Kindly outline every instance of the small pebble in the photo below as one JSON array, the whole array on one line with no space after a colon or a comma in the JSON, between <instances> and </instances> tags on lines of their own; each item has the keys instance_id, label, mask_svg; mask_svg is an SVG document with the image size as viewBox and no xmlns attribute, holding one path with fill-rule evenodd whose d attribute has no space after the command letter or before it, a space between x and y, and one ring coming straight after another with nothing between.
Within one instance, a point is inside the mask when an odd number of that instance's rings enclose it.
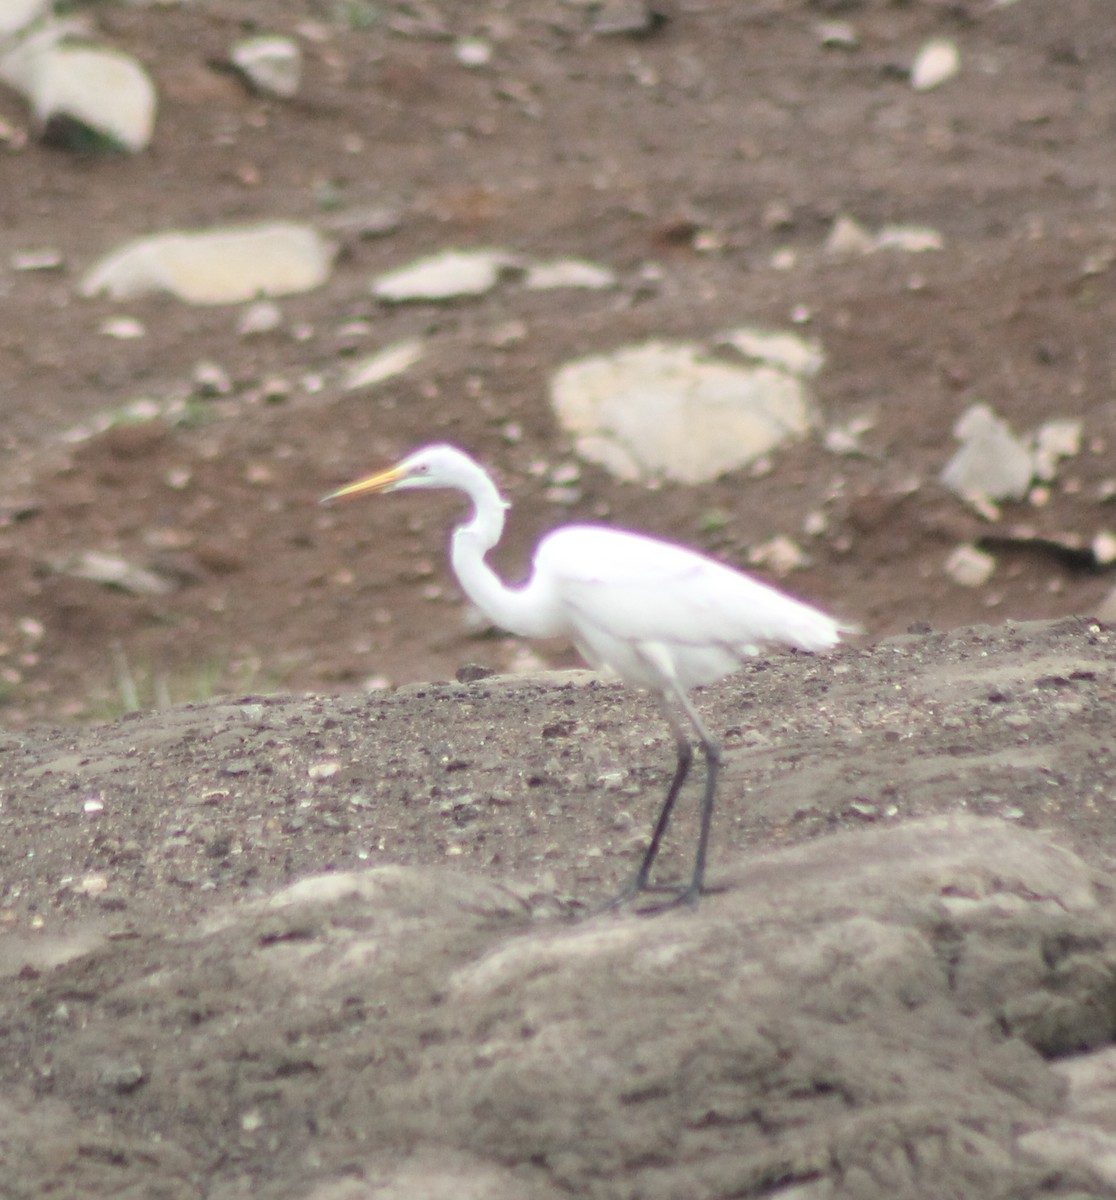
<instances>
[{"instance_id":1,"label":"small pebble","mask_svg":"<svg viewBox=\"0 0 1116 1200\"><path fill-rule=\"evenodd\" d=\"M64 264L63 256L59 250L52 248L44 248L35 250L17 251L13 253L10 260L12 269L18 272L32 272L58 269Z\"/></svg>"},{"instance_id":2,"label":"small pebble","mask_svg":"<svg viewBox=\"0 0 1116 1200\"><path fill-rule=\"evenodd\" d=\"M957 74L960 69L960 55L955 43L945 39L935 39L926 43L919 51L912 65L910 75L911 85L915 91L924 92L937 87Z\"/></svg>"},{"instance_id":3,"label":"small pebble","mask_svg":"<svg viewBox=\"0 0 1116 1200\"><path fill-rule=\"evenodd\" d=\"M275 332L282 324L282 312L278 305L270 301L260 301L250 305L243 310L237 323L237 331L243 338Z\"/></svg>"},{"instance_id":4,"label":"small pebble","mask_svg":"<svg viewBox=\"0 0 1116 1200\"><path fill-rule=\"evenodd\" d=\"M470 68L477 68L487 65L491 60L493 51L490 43L478 38L462 38L455 43L454 54L459 63Z\"/></svg>"},{"instance_id":5,"label":"small pebble","mask_svg":"<svg viewBox=\"0 0 1116 1200\"><path fill-rule=\"evenodd\" d=\"M955 548L946 561L945 568L947 574L959 585L972 588L980 587L990 579L996 567L995 557L968 543Z\"/></svg>"},{"instance_id":6,"label":"small pebble","mask_svg":"<svg viewBox=\"0 0 1116 1200\"><path fill-rule=\"evenodd\" d=\"M144 337L146 333L145 326L137 319L124 316L106 318L99 327L99 332L106 336L119 340L135 340Z\"/></svg>"},{"instance_id":7,"label":"small pebble","mask_svg":"<svg viewBox=\"0 0 1116 1200\"><path fill-rule=\"evenodd\" d=\"M198 394L209 397L226 396L232 391L232 381L230 375L223 367L212 361L204 360L195 364L192 373L192 381Z\"/></svg>"}]
</instances>

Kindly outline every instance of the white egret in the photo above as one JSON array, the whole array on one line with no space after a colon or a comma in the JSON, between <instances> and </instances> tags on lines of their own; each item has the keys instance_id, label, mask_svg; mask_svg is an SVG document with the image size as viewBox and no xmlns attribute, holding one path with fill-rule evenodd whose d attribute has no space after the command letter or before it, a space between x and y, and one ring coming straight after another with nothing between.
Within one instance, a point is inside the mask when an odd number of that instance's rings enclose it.
<instances>
[{"instance_id":1,"label":"white egret","mask_svg":"<svg viewBox=\"0 0 1116 1200\"><path fill-rule=\"evenodd\" d=\"M617 900L651 889L650 874L674 806L692 762L693 750L681 713L695 730L707 764L697 849L691 880L672 902L694 902L702 891L721 749L689 698L688 689L717 680L737 670L763 646L784 645L812 652L833 647L851 627L744 574L689 549L630 532L600 526L576 525L556 529L541 540L534 556L532 577L521 587L508 587L485 562L486 553L500 541L508 506L487 473L463 451L444 444L420 449L392 467L333 491L324 501L361 494L411 489L449 489L463 492L473 506L472 518L452 532L451 563L461 585L474 604L497 625L521 637L567 637L592 666L610 669L628 683L654 692L678 746L676 768L635 879Z\"/></svg>"}]
</instances>

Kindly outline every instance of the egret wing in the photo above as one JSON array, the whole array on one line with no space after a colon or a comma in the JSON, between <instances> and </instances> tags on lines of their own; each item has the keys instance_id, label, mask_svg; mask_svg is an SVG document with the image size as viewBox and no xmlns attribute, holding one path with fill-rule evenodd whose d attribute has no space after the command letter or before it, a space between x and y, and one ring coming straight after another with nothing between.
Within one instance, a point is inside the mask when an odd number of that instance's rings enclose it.
<instances>
[{"instance_id":1,"label":"egret wing","mask_svg":"<svg viewBox=\"0 0 1116 1200\"><path fill-rule=\"evenodd\" d=\"M540 546L535 565L550 578L574 622L586 623L600 634L623 641L672 647L721 648L737 657L755 653L762 645L783 644L811 650L828 648L838 641L842 626L827 615L755 579L686 548L629 533L592 526L570 526L553 533Z\"/></svg>"}]
</instances>

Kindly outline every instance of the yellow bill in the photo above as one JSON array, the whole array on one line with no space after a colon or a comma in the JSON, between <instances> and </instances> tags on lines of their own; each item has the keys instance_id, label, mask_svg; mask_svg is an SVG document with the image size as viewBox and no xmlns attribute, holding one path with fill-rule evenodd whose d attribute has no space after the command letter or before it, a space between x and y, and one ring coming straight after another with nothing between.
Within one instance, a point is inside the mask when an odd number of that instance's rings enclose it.
<instances>
[{"instance_id":1,"label":"yellow bill","mask_svg":"<svg viewBox=\"0 0 1116 1200\"><path fill-rule=\"evenodd\" d=\"M355 495L380 492L388 490L402 479L406 473L399 467L393 467L388 469L352 482L322 497L321 504Z\"/></svg>"}]
</instances>

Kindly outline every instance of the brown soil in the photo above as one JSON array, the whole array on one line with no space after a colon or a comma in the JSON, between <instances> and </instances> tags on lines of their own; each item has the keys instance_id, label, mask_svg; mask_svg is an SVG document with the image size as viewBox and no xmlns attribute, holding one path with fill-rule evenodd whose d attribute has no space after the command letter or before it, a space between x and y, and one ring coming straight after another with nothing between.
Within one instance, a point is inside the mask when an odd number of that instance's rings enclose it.
<instances>
[{"instance_id":1,"label":"brown soil","mask_svg":"<svg viewBox=\"0 0 1116 1200\"><path fill-rule=\"evenodd\" d=\"M996 543L1021 524L1038 535L1092 537L1112 524L1113 348L1111 113L1116 110L1116 34L1103 0L1074 0L1052 12L1037 4L685 4L649 37L590 36L584 7L545 0L516 7L432 4L408 24L408 6L379 5L370 29L328 22L319 4L91 5L100 33L149 65L162 92L156 144L138 158L87 159L36 144L0 152L0 200L7 253L50 246L65 254L65 271L5 274L0 637L7 723L101 715L119 708L125 666L148 704L156 682L177 701L225 687L327 688L450 676L464 660L508 668L518 647L472 635L442 553L453 503L422 497L322 511L315 501L328 488L432 438L457 441L496 471L516 508L501 565L521 575L538 532L571 519L602 519L700 546L735 563L776 533L800 540L812 558L785 586L862 623L872 636L909 627L1096 611L1111 578L1055 547ZM829 356L817 389L827 425L871 418L862 457L834 457L814 438L777 456L770 473L649 491L583 467L576 504L550 503L548 469L572 459L546 404L547 377L567 358L653 337L702 337L747 322L785 328L800 305ZM283 302L283 332L254 340L237 335L235 313L154 300L123 304L75 299L75 277L101 253L137 233L268 217L328 220L366 206L398 209L399 229L378 239L349 239L328 287ZM1082 418L1086 443L1041 507L1008 504L999 525L980 522L935 482L954 445L952 423L975 400L987 401L1021 433L1056 415ZM534 256L586 256L622 272L622 294L522 293L512 281L487 298L453 305L380 308L367 293L372 275L440 247L492 244ZM295 33L310 21L304 88L288 103L254 97L219 67L233 38L253 28ZM867 224L924 223L942 232L945 252L828 259L821 244L841 212ZM164 572L176 587L167 597L134 597L55 572L54 563L92 549ZM339 384L350 357L418 332L430 335L429 357L378 392L345 394ZM900 69L931 35L957 39L964 72L932 93L914 94ZM942 570L948 551L967 538L989 539L1001 561L986 588L961 589ZM189 401L182 422L121 427L73 440L140 398ZM448 33L492 38L493 64L479 71L458 65ZM857 26L859 49L822 48L816 27L837 8ZM235 385L227 398L195 396L192 369L203 359L221 364ZM122 343L98 332L108 316L140 317L147 336ZM17 96L1 97L0 116L17 129L26 121ZM804 538L803 519L823 510L827 533ZM768 265L781 246L798 252L793 270ZM545 647L545 663L573 663L560 647ZM646 264L659 267L658 284L640 282Z\"/></svg>"},{"instance_id":2,"label":"brown soil","mask_svg":"<svg viewBox=\"0 0 1116 1200\"><path fill-rule=\"evenodd\" d=\"M1115 524L1116 371L1112 141L1116 96L1116 32L1106 0L1042 4L679 1L647 36L591 34L592 7L561 2L334 5L213 0L174 6L89 5L100 36L143 59L159 84L161 107L154 147L136 158L89 158L15 137L0 145L2 481L0 485L0 917L6 930L4 1027L23 1030L2 1070L11 1088L45 1093L96 1125L103 1095L42 1075L39 972L81 943L187 928L186 921L315 872L384 864L460 864L580 913L627 876L670 768L670 741L653 713L618 689L504 681L361 695L362 686L450 678L468 662L500 669L576 664L568 646L525 646L476 626L443 562L453 499L419 495L320 509L323 492L430 439L458 442L492 468L515 507L498 566L521 578L540 532L582 518L657 533L745 566L751 549L779 533L800 541L811 561L781 584L866 628L866 640L829 662L798 656L756 666L703 702L729 749L714 863L834 830L966 808L1030 826L1051 825L1097 869L1116 859L1108 736L1114 703L1109 635L1085 619L1015 631L1003 621L1097 613L1113 582L1081 549ZM815 437L775 455L769 471L741 472L703 487L636 488L582 465L573 502L554 501L552 471L575 460L547 408L547 378L566 359L654 337L701 337L745 323L787 328L796 312L828 355L816 389L826 427L869 418L861 455L836 457ZM236 312L157 301L77 300L78 275L108 248L139 233L282 216L322 223L366 207L398 212L395 231L368 239L347 234L328 286L281 302L283 329L254 339L236 333ZM980 399L1025 433L1051 417L1081 418L1086 439L1047 494L983 521L937 483L959 414ZM512 279L486 298L444 306L379 307L367 290L373 275L444 246L486 246L602 261L622 274L617 293L526 293ZM253 96L222 67L231 40L255 29L300 35L306 57L305 86L289 103ZM943 234L943 252L831 258L822 243L842 212L868 225L925 223ZM292 1163L240 1133L214 1144L175 1195L199 1195L235 1160L238 1180L279 1182ZM346 393L340 383L354 357L416 333L430 341L423 362L375 392ZM86 550L117 555L170 581L166 595L140 596L69 576L58 565ZM916 95L903 74L920 45L938 35L958 41L964 70L940 89ZM172 1134L173 1105L138 1125L114 1103L135 1196L157 1195L139 1141ZM949 551L972 540L999 557L988 585L962 589L943 570ZM472 71L455 60L452 38L476 33L494 42L492 64ZM26 273L7 268L13 252L45 247L62 252L64 270ZM233 698L81 729L130 705L209 700L217 692ZM218 362L234 383L229 396L207 397L193 381L200 361ZM823 48L817 24L839 18L856 25L857 49ZM147 336L120 342L99 332L106 318L136 316ZM871 648L885 634L990 622L998 630L912 636ZM18 96L0 93L0 120L18 134L27 117ZM78 1190L73 1195L126 1195L110 1170ZM663 868L681 874L689 858L684 824ZM120 419L136 400L155 400L163 419ZM155 971L164 951L143 949L126 971ZM802 523L821 510L826 532L807 538ZM338 19L340 11L376 17L366 29ZM789 271L770 263L787 246L798 256ZM109 995L111 964L90 993ZM264 692L338 693L307 700ZM592 1194L629 1195L616 1180Z\"/></svg>"},{"instance_id":3,"label":"brown soil","mask_svg":"<svg viewBox=\"0 0 1116 1200\"><path fill-rule=\"evenodd\" d=\"M416 685L373 697L244 697L170 709L84 730L11 731L0 743L6 766L0 802L4 904L0 909L0 1177L12 1197L264 1196L267 1200L484 1197L763 1196L794 1182L802 1198L1111 1197L1104 1147L1115 1117L1111 1086L1116 960L1112 723L1116 705L1116 636L1091 621L1071 620L893 638L873 648L759 661L700 700L727 751L707 894L697 908L650 916L594 911L631 876L672 767L672 742L650 704L619 686L559 676ZM661 863L661 879L686 879L692 855L697 790L684 796Z\"/></svg>"}]
</instances>

